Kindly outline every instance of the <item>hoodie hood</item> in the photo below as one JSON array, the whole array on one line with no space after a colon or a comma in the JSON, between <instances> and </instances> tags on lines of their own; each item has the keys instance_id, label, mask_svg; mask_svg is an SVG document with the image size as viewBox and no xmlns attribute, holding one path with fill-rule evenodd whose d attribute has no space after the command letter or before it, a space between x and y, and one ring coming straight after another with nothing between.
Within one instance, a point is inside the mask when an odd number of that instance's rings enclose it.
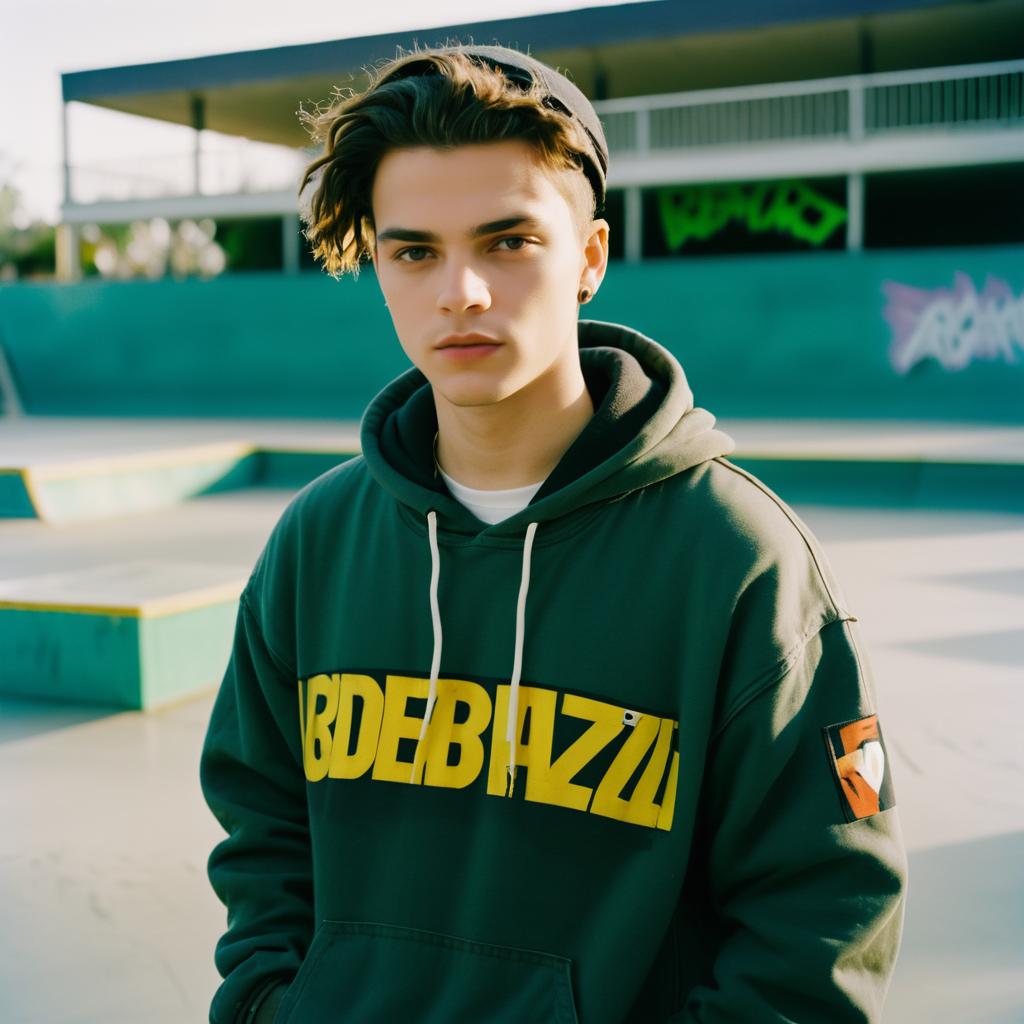
<instances>
[{"instance_id":1,"label":"hoodie hood","mask_svg":"<svg viewBox=\"0 0 1024 1024\"><path fill-rule=\"evenodd\" d=\"M426 517L431 555L430 601L434 640L428 697L409 780L415 782L423 769L422 751L436 701L442 649L443 628L437 593L440 572L439 517L448 530L496 537L524 534L522 567L516 614L514 655L506 729L510 751L507 796L514 793L519 685L523 659L525 614L533 539L540 525L582 507L630 493L734 450L732 437L713 428L715 417L695 404L680 362L661 344L625 326L600 321L578 320L578 344L582 371L596 411L526 508L498 523L484 524L450 494L433 463L433 438L438 427L431 385L415 366L394 380L372 400L361 421L362 454L373 477L397 500Z\"/></svg>"},{"instance_id":2,"label":"hoodie hood","mask_svg":"<svg viewBox=\"0 0 1024 1024\"><path fill-rule=\"evenodd\" d=\"M695 403L680 362L661 344L626 326L594 320L578 321L578 341L582 371L596 411L525 509L494 525L484 524L450 494L433 465L433 439L438 427L432 389L426 377L415 366L399 376L374 397L361 420L361 449L369 470L380 485L397 500L425 518L434 509L445 530L494 537L521 537L530 523L542 524L594 502L615 498L667 478L735 449L732 437L714 428L715 416Z\"/></svg>"}]
</instances>

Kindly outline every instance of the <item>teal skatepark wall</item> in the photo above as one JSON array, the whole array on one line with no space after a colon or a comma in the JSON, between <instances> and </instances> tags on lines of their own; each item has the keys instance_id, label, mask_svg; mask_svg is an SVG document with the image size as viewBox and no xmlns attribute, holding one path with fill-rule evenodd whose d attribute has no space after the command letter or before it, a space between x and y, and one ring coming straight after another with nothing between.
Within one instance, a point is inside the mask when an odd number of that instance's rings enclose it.
<instances>
[{"instance_id":1,"label":"teal skatepark wall","mask_svg":"<svg viewBox=\"0 0 1024 1024\"><path fill-rule=\"evenodd\" d=\"M699 405L722 417L880 418L1024 423L1024 246L712 257L611 264L597 297L580 310L580 317L624 323L660 341L681 360ZM24 413L39 415L333 418L357 419L377 390L410 365L398 343L372 268L368 265L357 280L312 272L289 276L270 272L225 275L209 279L0 284L0 344Z\"/></svg>"}]
</instances>

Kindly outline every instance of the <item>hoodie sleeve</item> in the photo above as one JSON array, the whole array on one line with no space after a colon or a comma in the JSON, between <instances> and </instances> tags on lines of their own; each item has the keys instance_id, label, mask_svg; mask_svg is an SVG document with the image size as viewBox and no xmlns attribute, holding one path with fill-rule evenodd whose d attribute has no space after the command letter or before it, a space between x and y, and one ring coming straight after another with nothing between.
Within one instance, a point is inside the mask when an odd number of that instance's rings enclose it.
<instances>
[{"instance_id":1,"label":"hoodie sleeve","mask_svg":"<svg viewBox=\"0 0 1024 1024\"><path fill-rule=\"evenodd\" d=\"M710 898L719 926L709 978L690 990L684 1008L670 1018L672 1024L720 1024L759 1021L843 1024L879 1021L902 934L906 877L906 860L869 666L860 653L853 616L833 620L797 644L775 676L757 686L722 717L709 749L697 848L702 848Z\"/></svg>"},{"instance_id":2,"label":"hoodie sleeve","mask_svg":"<svg viewBox=\"0 0 1024 1024\"><path fill-rule=\"evenodd\" d=\"M278 997L277 986L295 976L314 932L311 853L294 673L269 649L251 601L251 579L240 599L230 659L212 711L200 758L200 782L206 802L228 835L211 851L207 867L210 884L227 909L227 930L219 939L214 954L215 966L224 980L212 999L210 1024L248 1024L262 1002L264 1009Z\"/></svg>"}]
</instances>

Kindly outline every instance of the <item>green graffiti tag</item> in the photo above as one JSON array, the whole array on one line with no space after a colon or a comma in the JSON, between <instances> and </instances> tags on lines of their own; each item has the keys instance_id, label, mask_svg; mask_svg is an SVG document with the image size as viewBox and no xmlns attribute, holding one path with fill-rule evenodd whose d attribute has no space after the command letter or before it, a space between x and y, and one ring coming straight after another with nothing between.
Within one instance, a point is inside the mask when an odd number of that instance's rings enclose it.
<instances>
[{"instance_id":1,"label":"green graffiti tag","mask_svg":"<svg viewBox=\"0 0 1024 1024\"><path fill-rule=\"evenodd\" d=\"M723 229L729 222L743 222L752 234L776 229L815 246L821 246L847 218L847 211L797 179L788 181L745 184L733 183L665 188L659 189L658 198L664 236L669 249L675 251L691 239L704 240Z\"/></svg>"}]
</instances>

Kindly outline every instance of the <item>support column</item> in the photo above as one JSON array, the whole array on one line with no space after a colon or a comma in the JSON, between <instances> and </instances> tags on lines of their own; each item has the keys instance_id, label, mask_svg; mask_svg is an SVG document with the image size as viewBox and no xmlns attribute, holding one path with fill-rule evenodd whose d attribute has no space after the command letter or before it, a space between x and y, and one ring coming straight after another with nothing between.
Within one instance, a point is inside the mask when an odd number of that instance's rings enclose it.
<instances>
[{"instance_id":1,"label":"support column","mask_svg":"<svg viewBox=\"0 0 1024 1024\"><path fill-rule=\"evenodd\" d=\"M193 190L195 195L201 194L201 133L205 126L205 98L199 94L191 97L191 118L192 126L195 132L193 159L193 179L194 183Z\"/></svg>"},{"instance_id":2,"label":"support column","mask_svg":"<svg viewBox=\"0 0 1024 1024\"><path fill-rule=\"evenodd\" d=\"M860 251L863 247L864 223L864 184L862 171L851 171L847 177L847 210L846 247L848 251ZM860 149L866 134L867 122L865 107L865 95L863 79L858 76L851 81L848 91L848 136L856 152Z\"/></svg>"},{"instance_id":3,"label":"support column","mask_svg":"<svg viewBox=\"0 0 1024 1024\"><path fill-rule=\"evenodd\" d=\"M68 282L80 280L82 275L79 244L80 234L80 225L75 224L59 223L56 228L55 237L55 273L58 280ZM65 210L72 200L72 188L70 154L69 116L68 103L62 100L61 119L62 177L63 205Z\"/></svg>"},{"instance_id":4,"label":"support column","mask_svg":"<svg viewBox=\"0 0 1024 1024\"><path fill-rule=\"evenodd\" d=\"M61 137L63 179L63 201L66 205L71 202L71 178L69 148L69 122L68 105L66 101L62 101Z\"/></svg>"},{"instance_id":5,"label":"support column","mask_svg":"<svg viewBox=\"0 0 1024 1024\"><path fill-rule=\"evenodd\" d=\"M632 263L641 261L643 249L643 218L641 190L639 186L629 186L624 191L624 251L625 261Z\"/></svg>"},{"instance_id":6,"label":"support column","mask_svg":"<svg viewBox=\"0 0 1024 1024\"><path fill-rule=\"evenodd\" d=\"M302 237L300 233L300 220L297 213L290 213L282 216L282 241L283 269L286 274L297 274L300 270L300 242Z\"/></svg>"},{"instance_id":7,"label":"support column","mask_svg":"<svg viewBox=\"0 0 1024 1024\"><path fill-rule=\"evenodd\" d=\"M80 250L80 225L76 224L60 223L55 230L55 270L56 278L63 282L72 282L80 280L82 276Z\"/></svg>"},{"instance_id":8,"label":"support column","mask_svg":"<svg viewBox=\"0 0 1024 1024\"><path fill-rule=\"evenodd\" d=\"M864 225L864 187L863 174L859 172L851 172L847 177L847 206L846 247L848 251L861 251L863 247Z\"/></svg>"}]
</instances>

